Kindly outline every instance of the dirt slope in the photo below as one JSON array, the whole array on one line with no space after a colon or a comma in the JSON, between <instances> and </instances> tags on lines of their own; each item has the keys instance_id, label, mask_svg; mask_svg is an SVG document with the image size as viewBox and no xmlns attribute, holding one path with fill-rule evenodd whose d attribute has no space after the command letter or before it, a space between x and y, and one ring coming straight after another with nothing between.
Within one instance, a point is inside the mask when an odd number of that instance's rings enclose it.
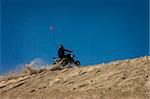
<instances>
[{"instance_id":1,"label":"dirt slope","mask_svg":"<svg viewBox=\"0 0 150 99\"><path fill-rule=\"evenodd\" d=\"M134 59L118 61L111 62L107 64L103 64L91 66L76 68L69 68L61 70L53 71L51 71L47 69L42 70L39 72L27 75L20 75L9 77L10 78L6 77L1 78L0 83L0 99L150 99L150 56L147 56L143 57Z\"/></svg>"}]
</instances>

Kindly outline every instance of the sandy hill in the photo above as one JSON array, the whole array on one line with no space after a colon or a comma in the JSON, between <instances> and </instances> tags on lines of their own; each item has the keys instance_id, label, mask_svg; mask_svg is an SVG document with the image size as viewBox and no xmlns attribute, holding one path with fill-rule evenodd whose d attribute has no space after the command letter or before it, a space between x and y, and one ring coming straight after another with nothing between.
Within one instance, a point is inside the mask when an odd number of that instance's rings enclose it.
<instances>
[{"instance_id":1,"label":"sandy hill","mask_svg":"<svg viewBox=\"0 0 150 99\"><path fill-rule=\"evenodd\" d=\"M38 72L34 69L32 73L24 74L19 74L15 76L10 75L4 76L6 77L1 77L0 82L0 99L150 99L150 56L146 56L140 58L123 60L119 61L114 61L106 64L102 64L77 68L68 68L61 70L51 71L48 69L43 69L38 71Z\"/></svg>"}]
</instances>

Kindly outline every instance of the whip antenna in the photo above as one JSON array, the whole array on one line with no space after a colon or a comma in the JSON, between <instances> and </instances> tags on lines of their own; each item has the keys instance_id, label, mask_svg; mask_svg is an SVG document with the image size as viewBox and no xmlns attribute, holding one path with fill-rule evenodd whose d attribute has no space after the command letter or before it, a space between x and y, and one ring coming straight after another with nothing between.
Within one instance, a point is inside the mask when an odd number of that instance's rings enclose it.
<instances>
[{"instance_id":1,"label":"whip antenna","mask_svg":"<svg viewBox=\"0 0 150 99\"><path fill-rule=\"evenodd\" d=\"M56 37L55 32L56 34L55 29L55 27L54 26L50 26L49 29L53 36L54 44L54 46L57 52L57 48Z\"/></svg>"}]
</instances>

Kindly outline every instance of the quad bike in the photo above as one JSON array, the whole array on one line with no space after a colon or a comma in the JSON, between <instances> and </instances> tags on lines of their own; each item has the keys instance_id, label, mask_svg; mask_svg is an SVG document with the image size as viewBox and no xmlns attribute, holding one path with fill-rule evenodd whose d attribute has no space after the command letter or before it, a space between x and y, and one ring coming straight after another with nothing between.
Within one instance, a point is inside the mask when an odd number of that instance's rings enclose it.
<instances>
[{"instance_id":1,"label":"quad bike","mask_svg":"<svg viewBox=\"0 0 150 99\"><path fill-rule=\"evenodd\" d=\"M71 52L67 52L66 55L65 54L63 59L58 59L60 58L56 59L58 58L53 58L54 60L53 65L58 64L58 63L62 66L64 67L69 66L73 67L72 66L72 65L75 66L80 67L80 62L81 61L77 60L74 59L75 55L74 56Z\"/></svg>"}]
</instances>

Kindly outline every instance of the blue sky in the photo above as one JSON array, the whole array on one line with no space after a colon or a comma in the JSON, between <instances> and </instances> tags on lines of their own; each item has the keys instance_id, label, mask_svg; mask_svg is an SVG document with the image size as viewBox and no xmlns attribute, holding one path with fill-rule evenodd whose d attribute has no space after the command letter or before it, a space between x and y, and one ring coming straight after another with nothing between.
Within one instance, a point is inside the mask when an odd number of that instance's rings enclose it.
<instances>
[{"instance_id":1,"label":"blue sky","mask_svg":"<svg viewBox=\"0 0 150 99\"><path fill-rule=\"evenodd\" d=\"M49 64L52 62L52 57L56 56L57 52L56 51L55 38L57 45L61 43L67 48L73 50L76 58L80 60L82 65L87 65L98 64L108 62L114 60L131 58L143 56L148 55L149 45L149 10L148 6L149 6L148 0L62 0L64 1L58 0L2 0L1 3L2 7L1 12L1 38L0 47L2 55L1 55L0 73L4 73L15 69L19 64L23 64L28 63L34 59L39 58L43 60ZM55 31L53 34L49 29L50 25L55 27Z\"/></svg>"}]
</instances>

